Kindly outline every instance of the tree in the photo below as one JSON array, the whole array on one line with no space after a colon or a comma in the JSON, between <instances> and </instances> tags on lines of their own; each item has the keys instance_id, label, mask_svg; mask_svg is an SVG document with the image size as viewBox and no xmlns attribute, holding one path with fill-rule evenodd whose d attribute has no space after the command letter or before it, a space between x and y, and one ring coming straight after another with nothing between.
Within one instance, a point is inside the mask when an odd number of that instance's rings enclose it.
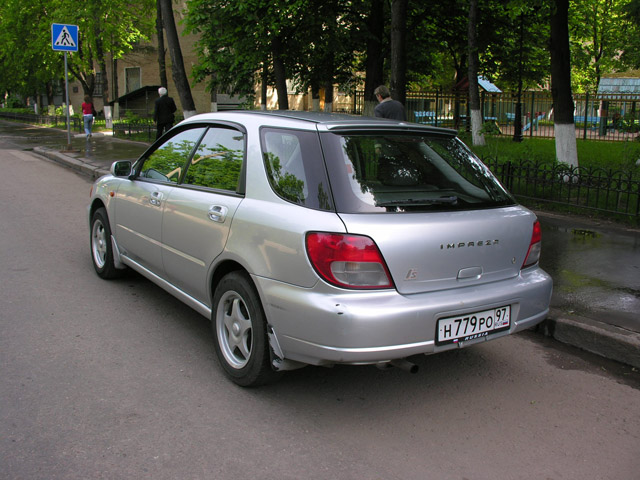
<instances>
[{"instance_id":1,"label":"tree","mask_svg":"<svg viewBox=\"0 0 640 480\"><path fill-rule=\"evenodd\" d=\"M468 72L469 94L469 102L472 132L472 139L473 145L485 145L484 136L481 131L482 127L482 115L480 101L478 82L478 64L479 60L476 29L478 4L477 0L470 0L469 9L468 32L469 65Z\"/></svg>"},{"instance_id":2,"label":"tree","mask_svg":"<svg viewBox=\"0 0 640 480\"><path fill-rule=\"evenodd\" d=\"M192 97L189 83L186 74L182 53L173 15L172 0L158 0L160 3L163 25L167 36L167 42L172 62L172 76L177 89L183 111L184 118L187 118L196 114L195 104Z\"/></svg>"},{"instance_id":3,"label":"tree","mask_svg":"<svg viewBox=\"0 0 640 480\"><path fill-rule=\"evenodd\" d=\"M407 68L406 59L406 35L407 13L408 0L392 0L391 5L391 77L390 88L392 97L406 105L406 72Z\"/></svg>"},{"instance_id":4,"label":"tree","mask_svg":"<svg viewBox=\"0 0 640 480\"><path fill-rule=\"evenodd\" d=\"M78 52L68 54L69 71L80 81L85 94L93 95L96 81L96 64L102 73L103 81L107 81L105 56L109 53L113 59L119 58L133 48L134 44L147 38L151 32L151 23L146 12L152 0L141 0L133 4L125 0L89 0L80 3L70 0L59 0L53 3L40 0L6 0L0 16L0 38L2 46L3 73L0 73L0 86L4 89L16 91L26 95L47 90L62 77L63 68L62 55L51 50L51 23L76 24L79 28L79 39ZM104 91L108 96L108 88Z\"/></svg>"},{"instance_id":5,"label":"tree","mask_svg":"<svg viewBox=\"0 0 640 480\"><path fill-rule=\"evenodd\" d=\"M363 25L365 40L364 39L366 54L364 94L364 115L369 116L374 116L374 111L376 103L374 96L374 92L375 88L383 83L384 76L383 75L384 60L383 51L383 40L385 19L384 18L384 0L372 0L366 19Z\"/></svg>"},{"instance_id":6,"label":"tree","mask_svg":"<svg viewBox=\"0 0 640 480\"><path fill-rule=\"evenodd\" d=\"M571 71L568 18L569 0L552 0L552 7L550 25L550 51L552 92L554 112L554 124L557 161L577 168L578 164L575 128L573 115L574 107L571 85Z\"/></svg>"},{"instance_id":7,"label":"tree","mask_svg":"<svg viewBox=\"0 0 640 480\"><path fill-rule=\"evenodd\" d=\"M619 54L627 49L630 37L630 26L629 19L625 15L625 7L629 4L629 0L577 0L572 2L569 17L571 40L572 70L574 74L574 83L579 90L590 92L597 92L602 75L624 68L623 61L626 57Z\"/></svg>"},{"instance_id":8,"label":"tree","mask_svg":"<svg viewBox=\"0 0 640 480\"><path fill-rule=\"evenodd\" d=\"M156 23L156 34L158 46L158 65L159 69L160 85L166 89L168 86L168 81L166 73L166 63L165 56L166 52L164 43L164 39L162 15L162 8L160 0L156 0L156 10L157 14Z\"/></svg>"}]
</instances>

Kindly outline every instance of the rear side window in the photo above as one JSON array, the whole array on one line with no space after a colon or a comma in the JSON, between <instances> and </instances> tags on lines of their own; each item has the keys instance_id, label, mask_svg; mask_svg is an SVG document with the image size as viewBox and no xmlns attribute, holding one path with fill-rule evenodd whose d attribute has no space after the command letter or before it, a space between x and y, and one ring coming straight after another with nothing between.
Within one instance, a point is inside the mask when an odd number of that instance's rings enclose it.
<instances>
[{"instance_id":1,"label":"rear side window","mask_svg":"<svg viewBox=\"0 0 640 480\"><path fill-rule=\"evenodd\" d=\"M139 176L143 178L147 178L163 182L174 183L178 182L187 162L191 155L198 141L205 131L204 127L183 130L167 140L162 144L146 158L141 168Z\"/></svg>"},{"instance_id":2,"label":"rear side window","mask_svg":"<svg viewBox=\"0 0 640 480\"><path fill-rule=\"evenodd\" d=\"M266 128L261 131L261 144L266 171L272 188L281 197L290 202L320 210L333 210L333 203L328 184L319 138L316 132Z\"/></svg>"},{"instance_id":3,"label":"rear side window","mask_svg":"<svg viewBox=\"0 0 640 480\"><path fill-rule=\"evenodd\" d=\"M448 136L430 136L419 133L407 133L382 132L373 134L342 134L326 133L321 137L333 193L338 211L346 213L369 212L406 212L442 210L462 210L499 207L514 204L514 200L489 171L458 139Z\"/></svg>"},{"instance_id":4,"label":"rear side window","mask_svg":"<svg viewBox=\"0 0 640 480\"><path fill-rule=\"evenodd\" d=\"M232 191L237 191L244 155L244 135L240 132L231 128L213 127L208 129L193 156L186 173L183 183L196 186Z\"/></svg>"}]
</instances>

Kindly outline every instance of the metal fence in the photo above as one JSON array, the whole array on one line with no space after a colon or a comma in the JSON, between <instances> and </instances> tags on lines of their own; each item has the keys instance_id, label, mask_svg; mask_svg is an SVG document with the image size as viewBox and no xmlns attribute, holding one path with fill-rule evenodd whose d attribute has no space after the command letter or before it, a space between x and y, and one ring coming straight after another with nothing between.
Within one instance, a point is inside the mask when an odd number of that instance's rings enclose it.
<instances>
[{"instance_id":1,"label":"metal fence","mask_svg":"<svg viewBox=\"0 0 640 480\"><path fill-rule=\"evenodd\" d=\"M138 140L151 142L155 141L156 135L156 125L149 123L143 123L135 122L137 123L114 122L112 126L114 136L120 138L126 138L130 139L134 138Z\"/></svg>"},{"instance_id":2,"label":"metal fence","mask_svg":"<svg viewBox=\"0 0 640 480\"><path fill-rule=\"evenodd\" d=\"M574 115L576 138L581 139L627 141L640 137L640 96L636 95L609 94L603 95L581 95L575 94L574 99L575 106ZM406 108L408 121L457 129L470 129L468 101L466 92L453 93L417 91L419 92L407 92ZM553 103L550 92L531 91L521 94L521 117L522 135L526 137L554 137L554 126ZM514 136L515 115L518 99L516 95L507 93L493 93L481 92L481 109L488 132L508 136ZM353 113L362 114L364 106L363 92L359 91L356 95Z\"/></svg>"},{"instance_id":3,"label":"metal fence","mask_svg":"<svg viewBox=\"0 0 640 480\"><path fill-rule=\"evenodd\" d=\"M66 115L62 116L52 115L41 115L22 113L0 112L0 118L4 118L9 120L26 123L35 124L55 126L61 126L67 129L67 120ZM82 119L71 115L70 120L71 130L81 133L84 131L83 123Z\"/></svg>"},{"instance_id":4,"label":"metal fence","mask_svg":"<svg viewBox=\"0 0 640 480\"><path fill-rule=\"evenodd\" d=\"M511 193L521 198L567 206L583 211L600 212L621 215L636 221L640 220L640 180L630 172L608 170L597 168L571 167L564 165L546 165L528 161L500 163L497 159L482 159L485 163Z\"/></svg>"}]
</instances>

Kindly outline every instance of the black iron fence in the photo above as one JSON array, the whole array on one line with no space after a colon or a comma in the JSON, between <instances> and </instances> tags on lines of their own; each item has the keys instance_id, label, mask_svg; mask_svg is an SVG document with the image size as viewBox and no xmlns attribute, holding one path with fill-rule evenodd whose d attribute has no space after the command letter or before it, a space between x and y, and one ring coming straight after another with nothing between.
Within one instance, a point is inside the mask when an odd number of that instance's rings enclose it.
<instances>
[{"instance_id":1,"label":"black iron fence","mask_svg":"<svg viewBox=\"0 0 640 480\"><path fill-rule=\"evenodd\" d=\"M577 138L597 140L632 140L640 137L640 96L636 95L611 94L601 95L575 94L574 99L575 106L574 117ZM456 129L469 129L469 112L466 92L453 93L417 91L419 92L407 92L406 106L408 121ZM526 137L554 137L554 117L551 93L542 91L523 92L520 98L522 135ZM508 93L495 93L481 92L481 108L487 133L510 136L514 136L516 108L518 96ZM352 113L362 114L364 107L363 92L357 92Z\"/></svg>"},{"instance_id":2,"label":"black iron fence","mask_svg":"<svg viewBox=\"0 0 640 480\"><path fill-rule=\"evenodd\" d=\"M67 128L67 119L66 115L58 116L60 115L40 115L24 113L0 112L0 118L4 118L9 120L26 123L45 125ZM83 120L75 116L71 116L70 119L71 130L81 133L84 131Z\"/></svg>"},{"instance_id":3,"label":"black iron fence","mask_svg":"<svg viewBox=\"0 0 640 480\"><path fill-rule=\"evenodd\" d=\"M137 122L132 123L124 122L114 122L112 127L114 136L120 138L134 139L140 141L144 141L153 142L156 137L156 127L154 124Z\"/></svg>"},{"instance_id":4,"label":"black iron fence","mask_svg":"<svg viewBox=\"0 0 640 480\"><path fill-rule=\"evenodd\" d=\"M569 167L565 165L546 165L528 161L500 163L497 159L484 159L485 164L490 168L508 190L519 198L567 206L585 212L600 212L624 216L636 222L640 221L640 179L631 172L616 171L597 168Z\"/></svg>"}]
</instances>

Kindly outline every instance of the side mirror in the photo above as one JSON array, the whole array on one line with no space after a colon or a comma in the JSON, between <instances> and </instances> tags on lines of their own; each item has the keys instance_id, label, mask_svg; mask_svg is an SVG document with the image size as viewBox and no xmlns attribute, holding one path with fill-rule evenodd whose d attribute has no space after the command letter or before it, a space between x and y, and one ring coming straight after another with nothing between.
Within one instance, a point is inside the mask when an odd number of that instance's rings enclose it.
<instances>
[{"instance_id":1,"label":"side mirror","mask_svg":"<svg viewBox=\"0 0 640 480\"><path fill-rule=\"evenodd\" d=\"M117 161L112 164L110 168L110 172L112 176L119 177L127 177L131 174L132 166L132 162L127 160L128 161Z\"/></svg>"}]
</instances>

